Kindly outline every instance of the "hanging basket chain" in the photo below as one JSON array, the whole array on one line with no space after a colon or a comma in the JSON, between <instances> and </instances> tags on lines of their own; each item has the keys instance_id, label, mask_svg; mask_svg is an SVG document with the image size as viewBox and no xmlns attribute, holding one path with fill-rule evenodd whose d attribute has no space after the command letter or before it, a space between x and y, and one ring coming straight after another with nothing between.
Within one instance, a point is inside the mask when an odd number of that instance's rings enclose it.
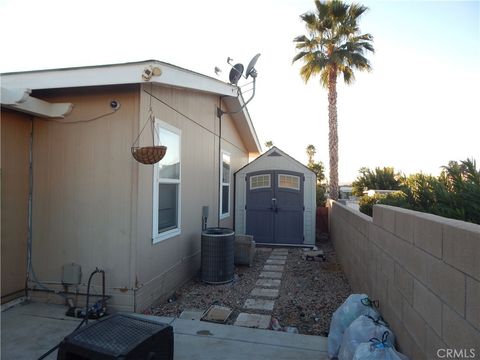
<instances>
[{"instance_id":1,"label":"hanging basket chain","mask_svg":"<svg viewBox=\"0 0 480 360\"><path fill-rule=\"evenodd\" d=\"M158 145L160 146L162 145L160 139L160 134L159 134L155 125L155 118L152 110L150 107L149 112L149 117L151 125L152 139L152 144L155 145L155 134L157 137L158 141Z\"/></svg>"},{"instance_id":2,"label":"hanging basket chain","mask_svg":"<svg viewBox=\"0 0 480 360\"><path fill-rule=\"evenodd\" d=\"M160 137L155 126L155 119L152 108L151 103L151 93L150 95L150 103L148 113L148 117L140 132L132 145L131 150L132 156L139 162L143 164L154 164L160 161L165 155L167 149L166 146L160 145ZM148 122L150 122L151 127L152 139L152 146L140 147L134 145L138 144L140 136L143 132ZM155 145L155 133L159 141L159 145Z\"/></svg>"},{"instance_id":3,"label":"hanging basket chain","mask_svg":"<svg viewBox=\"0 0 480 360\"><path fill-rule=\"evenodd\" d=\"M135 140L132 145L132 148L136 146L134 145L139 143L139 139L145 128L149 121L151 121L151 117L150 113L154 114L153 113L151 107L149 110L149 116L147 120L145 122L140 132L137 136ZM152 144L154 145L154 140Z\"/></svg>"}]
</instances>

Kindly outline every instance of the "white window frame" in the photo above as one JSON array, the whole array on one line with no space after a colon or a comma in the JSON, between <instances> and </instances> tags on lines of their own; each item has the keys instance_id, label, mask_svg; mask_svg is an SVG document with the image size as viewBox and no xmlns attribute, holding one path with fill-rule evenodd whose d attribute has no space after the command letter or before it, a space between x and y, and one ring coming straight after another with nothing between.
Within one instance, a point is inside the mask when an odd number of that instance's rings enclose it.
<instances>
[{"instance_id":1,"label":"white window frame","mask_svg":"<svg viewBox=\"0 0 480 360\"><path fill-rule=\"evenodd\" d=\"M182 141L181 130L157 118L155 120L155 128L157 129L157 133L155 136L155 142L157 146L159 143L158 136L161 128L176 134L179 136L179 157L180 161L179 170L179 179L159 179L159 172L158 167L161 161L153 165L153 199L152 243L155 244L163 240L165 240L181 234L181 201L182 185L181 181L182 177L182 151L181 153L182 145ZM159 190L158 185L160 182L166 184L178 184L177 213L177 227L160 233L158 231L158 208Z\"/></svg>"},{"instance_id":2,"label":"white window frame","mask_svg":"<svg viewBox=\"0 0 480 360\"><path fill-rule=\"evenodd\" d=\"M220 194L219 192L220 200L220 204L219 213L220 219L224 219L229 217L230 216L231 204L231 190L232 174L231 155L228 151L221 150L220 173L220 180L219 178L220 185ZM230 168L229 178L229 182L224 184L223 179L223 161L224 155L228 156ZM228 186L228 209L227 213L222 213L223 207L223 188L224 186Z\"/></svg>"}]
</instances>

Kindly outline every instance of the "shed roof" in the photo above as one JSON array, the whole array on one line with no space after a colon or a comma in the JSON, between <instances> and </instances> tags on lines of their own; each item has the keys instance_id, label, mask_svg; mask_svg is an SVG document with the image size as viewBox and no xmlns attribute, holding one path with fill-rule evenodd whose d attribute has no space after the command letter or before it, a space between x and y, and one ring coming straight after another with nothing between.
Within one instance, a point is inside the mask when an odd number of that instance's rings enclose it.
<instances>
[{"instance_id":1,"label":"shed roof","mask_svg":"<svg viewBox=\"0 0 480 360\"><path fill-rule=\"evenodd\" d=\"M48 117L62 117L68 114L71 104L50 104L41 100L30 97L31 90L35 90L97 86L151 83L195 90L225 96L224 101L229 111L235 111L245 104L244 100L239 87L199 73L157 60L148 60L144 61L116 64L80 67L40 70L6 73L1 74L2 105L26 112L33 113L38 109L37 115ZM246 105L240 112L231 115L236 122L237 127L249 152L261 152L261 146ZM66 111L59 112L59 108ZM21 106L26 103L30 106ZM3 101L7 98L9 102Z\"/></svg>"},{"instance_id":2,"label":"shed roof","mask_svg":"<svg viewBox=\"0 0 480 360\"><path fill-rule=\"evenodd\" d=\"M239 173L253 164L264 159L269 156L276 156L276 154L281 156L288 160L290 162L294 163L298 166L302 167L303 168L307 171L313 173L311 174L315 174L313 171L306 166L277 147L273 146L267 151L248 164L238 170L236 173Z\"/></svg>"}]
</instances>

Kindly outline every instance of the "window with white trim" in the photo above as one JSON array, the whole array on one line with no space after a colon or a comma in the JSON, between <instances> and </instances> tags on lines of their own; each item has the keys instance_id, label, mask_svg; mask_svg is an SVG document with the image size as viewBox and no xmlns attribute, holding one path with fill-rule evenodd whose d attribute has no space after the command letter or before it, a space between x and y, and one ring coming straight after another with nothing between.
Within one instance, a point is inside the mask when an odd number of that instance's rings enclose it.
<instances>
[{"instance_id":1,"label":"window with white trim","mask_svg":"<svg viewBox=\"0 0 480 360\"><path fill-rule=\"evenodd\" d=\"M271 178L270 174L260 174L262 175L258 175L252 176L250 178L250 189L252 190L264 188L270 188L271 186Z\"/></svg>"},{"instance_id":2,"label":"window with white trim","mask_svg":"<svg viewBox=\"0 0 480 360\"><path fill-rule=\"evenodd\" d=\"M155 125L161 144L167 147L166 153L163 159L154 165L153 209L153 243L178 235L181 231L180 224L181 175L181 131L178 129L162 121L156 120ZM156 139L157 144L159 139Z\"/></svg>"},{"instance_id":3,"label":"window with white trim","mask_svg":"<svg viewBox=\"0 0 480 360\"><path fill-rule=\"evenodd\" d=\"M221 189L220 194L221 200L220 213L220 217L223 218L230 216L230 190L231 174L230 155L229 153L222 151L222 160L220 172Z\"/></svg>"},{"instance_id":4,"label":"window with white trim","mask_svg":"<svg viewBox=\"0 0 480 360\"><path fill-rule=\"evenodd\" d=\"M283 188L296 190L300 190L300 177L298 176L283 174L279 174L278 177L278 184L279 188Z\"/></svg>"}]
</instances>

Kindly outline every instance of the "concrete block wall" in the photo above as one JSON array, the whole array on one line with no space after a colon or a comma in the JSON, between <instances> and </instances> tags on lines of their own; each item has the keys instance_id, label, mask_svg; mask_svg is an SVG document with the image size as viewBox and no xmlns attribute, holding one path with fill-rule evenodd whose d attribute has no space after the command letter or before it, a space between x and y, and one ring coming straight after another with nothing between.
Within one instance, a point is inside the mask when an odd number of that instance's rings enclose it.
<instances>
[{"instance_id":1,"label":"concrete block wall","mask_svg":"<svg viewBox=\"0 0 480 360\"><path fill-rule=\"evenodd\" d=\"M372 218L333 201L330 210L330 233L340 262L353 290L357 293L365 292L373 299L379 300L381 313L390 324L397 338L398 349L414 360L447 358L447 349L456 350L457 358L472 358L472 348L475 358L480 358L480 226L473 224L389 206L375 205ZM458 351L464 351L459 357Z\"/></svg>"}]
</instances>

